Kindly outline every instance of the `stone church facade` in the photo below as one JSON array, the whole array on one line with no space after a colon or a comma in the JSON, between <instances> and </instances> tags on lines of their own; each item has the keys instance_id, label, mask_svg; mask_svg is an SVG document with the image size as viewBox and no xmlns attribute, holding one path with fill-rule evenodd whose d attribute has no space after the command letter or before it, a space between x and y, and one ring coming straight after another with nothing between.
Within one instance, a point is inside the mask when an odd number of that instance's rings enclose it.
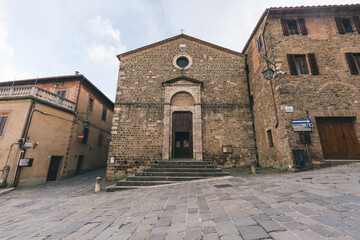
<instances>
[{"instance_id":1,"label":"stone church facade","mask_svg":"<svg viewBox=\"0 0 360 240\"><path fill-rule=\"evenodd\" d=\"M241 54L183 34L119 55L120 65L107 172L107 177L111 179L139 170L155 161L189 157L195 161L210 161L222 167L249 165L252 160L263 166L292 169L309 167L310 163L323 164L327 161L360 159L358 111L360 100L359 84L360 60L360 4L348 5L265 9ZM293 131L292 119L311 119L312 127L304 132ZM276 72L276 76L269 80L265 79L262 72L269 68Z\"/></svg>"},{"instance_id":2,"label":"stone church facade","mask_svg":"<svg viewBox=\"0 0 360 240\"><path fill-rule=\"evenodd\" d=\"M119 55L120 67L112 131L112 140L110 146L110 156L107 173L108 178L135 171L157 160L169 160L173 158L191 158L195 161L208 160L222 166L238 166L247 165L256 158L252 116L249 103L247 81L245 67L245 56L240 53L211 44L189 36L182 34L172 38L132 51Z\"/></svg>"}]
</instances>

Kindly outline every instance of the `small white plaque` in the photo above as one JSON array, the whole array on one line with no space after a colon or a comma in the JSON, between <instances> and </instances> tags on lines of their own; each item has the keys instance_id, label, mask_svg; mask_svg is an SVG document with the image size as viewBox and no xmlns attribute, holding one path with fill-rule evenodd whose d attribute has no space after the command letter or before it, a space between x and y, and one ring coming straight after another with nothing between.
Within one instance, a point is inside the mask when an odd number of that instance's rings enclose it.
<instances>
[{"instance_id":1,"label":"small white plaque","mask_svg":"<svg viewBox=\"0 0 360 240\"><path fill-rule=\"evenodd\" d=\"M110 164L114 164L115 162L115 157L111 156L113 157L110 157Z\"/></svg>"},{"instance_id":2,"label":"small white plaque","mask_svg":"<svg viewBox=\"0 0 360 240\"><path fill-rule=\"evenodd\" d=\"M285 106L285 112L290 113L294 112L293 106Z\"/></svg>"}]
</instances>

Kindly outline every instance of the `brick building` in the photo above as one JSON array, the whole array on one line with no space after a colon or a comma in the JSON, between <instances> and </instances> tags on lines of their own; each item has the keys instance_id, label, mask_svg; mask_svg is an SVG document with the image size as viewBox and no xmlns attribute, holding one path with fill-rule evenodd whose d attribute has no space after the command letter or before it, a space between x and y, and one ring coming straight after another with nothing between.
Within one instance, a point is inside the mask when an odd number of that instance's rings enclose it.
<instances>
[{"instance_id":1,"label":"brick building","mask_svg":"<svg viewBox=\"0 0 360 240\"><path fill-rule=\"evenodd\" d=\"M196 161L209 160L221 166L236 166L247 165L254 159L262 166L270 166L293 169L306 167L309 162L294 161L308 158L308 152L314 164L323 164L325 159L360 159L360 150L359 146L360 126L357 119L360 97L359 91L360 49L360 4L354 5L277 8L265 9L241 54L183 34L119 55L120 65L107 173L107 178L114 178L136 170L156 160L168 160L172 158L192 158ZM305 133L294 131L291 122L296 119L311 119L313 126L304 128ZM262 72L269 68L275 70L276 76L269 80L265 79ZM304 141L309 142L307 152ZM293 149L299 157L295 159Z\"/></svg>"},{"instance_id":2,"label":"brick building","mask_svg":"<svg viewBox=\"0 0 360 240\"><path fill-rule=\"evenodd\" d=\"M304 150L307 162L308 156L305 145L301 143L299 132L295 132L292 127L292 119L311 119L313 123L312 131L306 133L312 142L308 146L311 159L316 163L322 164L325 160L360 159L360 150L359 146L360 126L358 118L360 103L360 79L359 75L360 65L360 4L355 5L280 8L268 8L262 15L242 52L246 54L249 73L250 98L253 103L253 112L259 163L264 166L272 166L292 168L294 164L293 150ZM262 76L261 72L270 67L274 69L273 63L276 67L277 76L269 81Z\"/></svg>"}]
</instances>

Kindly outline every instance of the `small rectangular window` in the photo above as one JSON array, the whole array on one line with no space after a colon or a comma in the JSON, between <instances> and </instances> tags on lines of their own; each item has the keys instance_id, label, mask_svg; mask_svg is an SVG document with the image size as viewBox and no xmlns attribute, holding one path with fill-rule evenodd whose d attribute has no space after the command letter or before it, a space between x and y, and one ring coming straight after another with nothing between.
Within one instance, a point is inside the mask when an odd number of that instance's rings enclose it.
<instances>
[{"instance_id":1,"label":"small rectangular window","mask_svg":"<svg viewBox=\"0 0 360 240\"><path fill-rule=\"evenodd\" d=\"M4 135L3 134L3 131L7 120L7 116L0 116L0 136Z\"/></svg>"},{"instance_id":2,"label":"small rectangular window","mask_svg":"<svg viewBox=\"0 0 360 240\"><path fill-rule=\"evenodd\" d=\"M257 45L259 53L262 48L263 44L262 39L262 35L260 34L257 40Z\"/></svg>"},{"instance_id":3,"label":"small rectangular window","mask_svg":"<svg viewBox=\"0 0 360 240\"><path fill-rule=\"evenodd\" d=\"M87 144L89 132L89 129L88 128L84 128L83 135L84 133L84 139L83 137L82 142L83 144Z\"/></svg>"},{"instance_id":4,"label":"small rectangular window","mask_svg":"<svg viewBox=\"0 0 360 240\"><path fill-rule=\"evenodd\" d=\"M353 32L351 24L350 19L346 18L342 18L342 23L344 27L346 33L347 32Z\"/></svg>"},{"instance_id":5,"label":"small rectangular window","mask_svg":"<svg viewBox=\"0 0 360 240\"><path fill-rule=\"evenodd\" d=\"M295 20L287 20L287 24L290 36L291 35L295 35L299 34L297 27L297 21Z\"/></svg>"},{"instance_id":6,"label":"small rectangular window","mask_svg":"<svg viewBox=\"0 0 360 240\"><path fill-rule=\"evenodd\" d=\"M299 34L298 25L300 26L300 30L302 35L308 35L308 31L306 25L305 20L304 18L300 18L298 19L281 19L281 23L284 37L285 36L292 35L297 35Z\"/></svg>"},{"instance_id":7,"label":"small rectangular window","mask_svg":"<svg viewBox=\"0 0 360 240\"><path fill-rule=\"evenodd\" d=\"M359 74L360 72L360 53L345 53L345 54L347 61L351 74Z\"/></svg>"},{"instance_id":8,"label":"small rectangular window","mask_svg":"<svg viewBox=\"0 0 360 240\"><path fill-rule=\"evenodd\" d=\"M306 74L310 73L308 71L305 55L294 55L295 63L298 75L299 74Z\"/></svg>"},{"instance_id":9,"label":"small rectangular window","mask_svg":"<svg viewBox=\"0 0 360 240\"><path fill-rule=\"evenodd\" d=\"M101 133L99 133L98 140L98 146L102 146L103 144L103 134Z\"/></svg>"},{"instance_id":10,"label":"small rectangular window","mask_svg":"<svg viewBox=\"0 0 360 240\"><path fill-rule=\"evenodd\" d=\"M274 146L273 141L272 133L271 130L269 130L267 131L268 145L269 147L273 147Z\"/></svg>"},{"instance_id":11,"label":"small rectangular window","mask_svg":"<svg viewBox=\"0 0 360 240\"><path fill-rule=\"evenodd\" d=\"M57 95L58 95L65 98L66 94L66 90L59 90L57 91Z\"/></svg>"},{"instance_id":12,"label":"small rectangular window","mask_svg":"<svg viewBox=\"0 0 360 240\"><path fill-rule=\"evenodd\" d=\"M92 112L93 108L94 100L95 99L89 98L89 102L88 109L89 112Z\"/></svg>"},{"instance_id":13,"label":"small rectangular window","mask_svg":"<svg viewBox=\"0 0 360 240\"><path fill-rule=\"evenodd\" d=\"M101 118L104 122L106 120L106 116L107 112L106 108L103 108L102 114L102 118Z\"/></svg>"}]
</instances>

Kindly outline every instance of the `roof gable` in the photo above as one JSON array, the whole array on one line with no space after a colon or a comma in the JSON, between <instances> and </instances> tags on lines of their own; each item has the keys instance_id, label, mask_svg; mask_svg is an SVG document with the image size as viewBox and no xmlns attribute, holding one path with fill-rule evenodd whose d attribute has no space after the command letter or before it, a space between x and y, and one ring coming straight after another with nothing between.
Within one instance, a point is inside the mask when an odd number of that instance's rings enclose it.
<instances>
[{"instance_id":1,"label":"roof gable","mask_svg":"<svg viewBox=\"0 0 360 240\"><path fill-rule=\"evenodd\" d=\"M120 61L120 57L123 57L149 49L168 43L182 38L191 41L204 45L209 47L235 55L244 57L244 54L213 44L196 38L183 34L182 34L175 36L152 44L150 44L145 46L137 49L133 50L117 55L117 56Z\"/></svg>"}]
</instances>

